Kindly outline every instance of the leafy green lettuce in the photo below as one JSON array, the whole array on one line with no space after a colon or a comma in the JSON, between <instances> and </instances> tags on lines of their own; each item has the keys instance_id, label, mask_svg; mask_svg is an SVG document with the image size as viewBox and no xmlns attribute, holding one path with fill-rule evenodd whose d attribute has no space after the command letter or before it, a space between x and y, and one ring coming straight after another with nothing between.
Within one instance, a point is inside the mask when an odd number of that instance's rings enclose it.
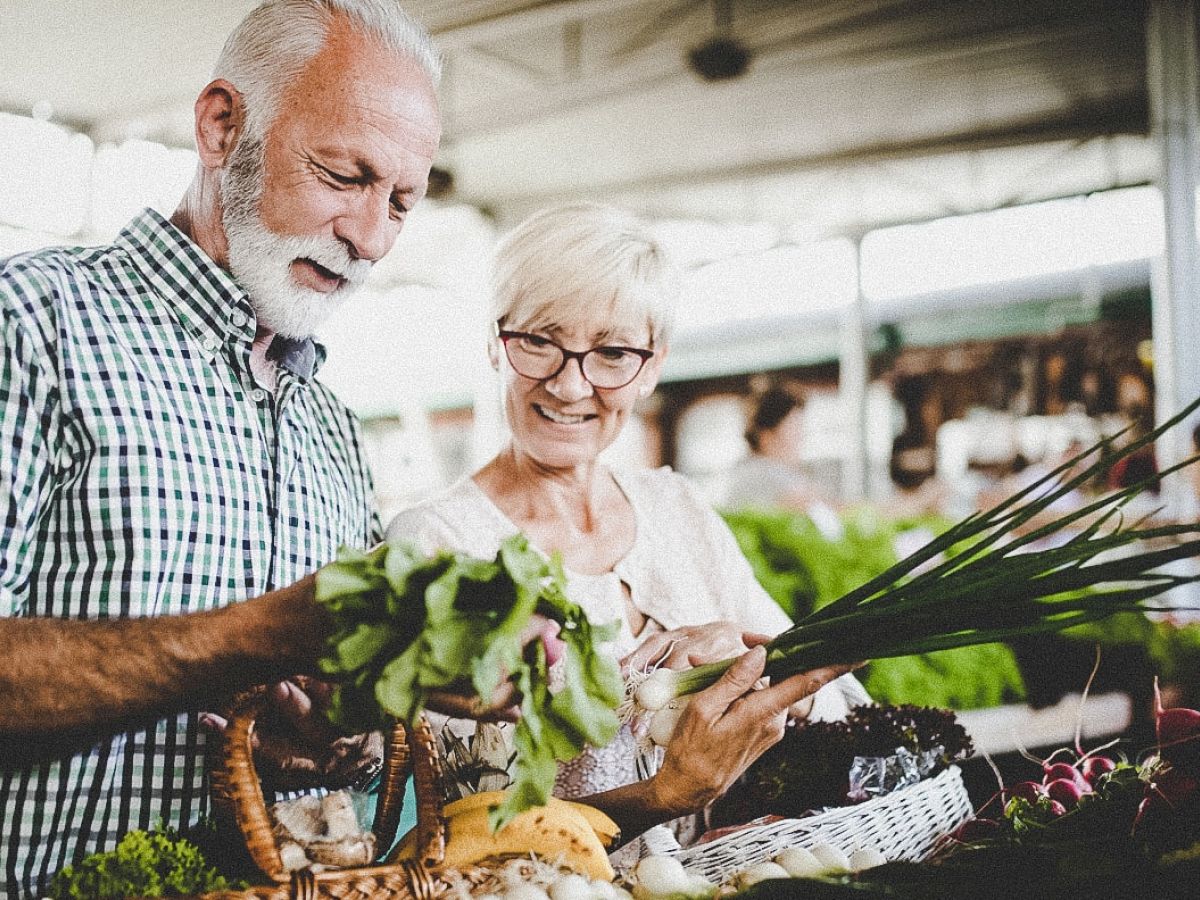
<instances>
[{"instance_id":1,"label":"leafy green lettuce","mask_svg":"<svg viewBox=\"0 0 1200 900\"><path fill-rule=\"evenodd\" d=\"M595 647L614 638L617 625L592 626L581 608L567 598L562 566L532 549L522 534L505 540L494 561L443 551L429 558L400 543L384 544L369 552L342 549L336 561L318 572L316 597L331 613L337 626L319 666L337 682L329 712L332 722L353 732L385 727L392 716L412 722L435 691L468 689L487 699L508 679L520 692L521 717L514 732L516 771L505 802L492 811L492 827L499 828L519 812L547 802L560 761L574 758L587 746L604 746L619 728L615 710L624 690L615 660ZM544 648L539 640L522 647L521 635L535 612L560 623L564 650L562 688L551 692Z\"/></svg>"}]
</instances>

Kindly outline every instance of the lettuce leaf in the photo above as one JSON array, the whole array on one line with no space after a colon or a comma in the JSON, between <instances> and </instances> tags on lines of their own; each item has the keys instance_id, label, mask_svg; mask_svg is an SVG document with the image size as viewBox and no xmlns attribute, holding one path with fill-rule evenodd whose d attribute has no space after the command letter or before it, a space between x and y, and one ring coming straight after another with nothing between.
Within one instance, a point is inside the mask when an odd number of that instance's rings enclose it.
<instances>
[{"instance_id":1,"label":"lettuce leaf","mask_svg":"<svg viewBox=\"0 0 1200 900\"><path fill-rule=\"evenodd\" d=\"M402 543L384 544L369 552L345 550L317 575L317 599L328 608L336 627L319 667L337 683L328 713L333 723L353 732L385 727L392 717L410 721L420 714L433 691L467 689L490 698L506 679L515 683L521 696L521 718L515 727L515 777L504 802L492 811L492 826L499 828L519 812L547 802L560 761L575 758L587 745L602 746L613 739L619 726L615 710L624 691L616 662L596 646L615 637L616 625L595 627L565 593L565 576L559 560L548 560L518 534L504 541L494 561L443 551L428 559ZM552 693L542 642L521 646L521 634L535 612L558 622L565 648L563 688Z\"/></svg>"}]
</instances>

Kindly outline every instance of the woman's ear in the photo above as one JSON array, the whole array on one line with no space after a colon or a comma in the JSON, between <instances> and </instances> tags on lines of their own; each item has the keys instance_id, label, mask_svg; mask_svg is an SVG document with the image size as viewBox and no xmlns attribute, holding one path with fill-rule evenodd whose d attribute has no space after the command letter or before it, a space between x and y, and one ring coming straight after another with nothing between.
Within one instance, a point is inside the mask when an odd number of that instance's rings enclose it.
<instances>
[{"instance_id":1,"label":"woman's ear","mask_svg":"<svg viewBox=\"0 0 1200 900\"><path fill-rule=\"evenodd\" d=\"M650 395L658 384L663 366L669 351L669 345L663 343L660 348L656 348L655 354L647 363L639 377L639 396L646 397Z\"/></svg>"},{"instance_id":2,"label":"woman's ear","mask_svg":"<svg viewBox=\"0 0 1200 900\"><path fill-rule=\"evenodd\" d=\"M209 169L223 168L244 129L244 103L241 95L231 83L223 79L216 79L207 85L197 99L194 107L195 117L195 137L198 155L203 166Z\"/></svg>"},{"instance_id":3,"label":"woman's ear","mask_svg":"<svg viewBox=\"0 0 1200 900\"><path fill-rule=\"evenodd\" d=\"M487 348L488 358L493 369L498 372L500 367L499 348L499 338L493 337L488 340Z\"/></svg>"}]
</instances>

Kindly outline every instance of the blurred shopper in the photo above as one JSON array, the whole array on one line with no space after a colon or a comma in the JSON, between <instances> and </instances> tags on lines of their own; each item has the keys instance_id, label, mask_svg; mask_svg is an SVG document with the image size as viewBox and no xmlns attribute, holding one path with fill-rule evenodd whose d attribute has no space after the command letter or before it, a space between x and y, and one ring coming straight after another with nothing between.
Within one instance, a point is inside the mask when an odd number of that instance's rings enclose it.
<instances>
[{"instance_id":1,"label":"blurred shopper","mask_svg":"<svg viewBox=\"0 0 1200 900\"><path fill-rule=\"evenodd\" d=\"M312 600L312 571L331 560L340 544L366 546L379 537L357 423L350 412L313 378L325 355L312 338L315 328L363 282L373 264L389 251L411 206L422 197L441 132L436 96L439 62L428 36L390 0L270 0L251 12L232 35L194 109L199 169L170 221L149 210L134 218L111 246L83 250L53 249L0 262L0 524L0 897L43 896L50 874L90 852L110 849L129 829L192 824L208 808L201 712L247 686L313 670L330 622ZM378 737L337 739L298 680L274 688L280 732L259 729L266 774L312 783L347 784L379 764Z\"/></svg>"},{"instance_id":2,"label":"blurred shopper","mask_svg":"<svg viewBox=\"0 0 1200 900\"><path fill-rule=\"evenodd\" d=\"M610 651L637 670L657 661L674 668L741 654L789 625L788 618L757 583L731 532L686 480L668 469L613 470L598 459L627 424L636 401L653 391L667 353L675 300L675 280L659 245L634 217L604 205L573 205L536 213L505 238L497 252L493 277L494 333L489 345L490 361L499 374L510 442L494 459L447 491L399 515L388 528L388 538L410 540L426 551L448 548L483 557L493 556L504 539L521 530L540 551L560 554L568 577L568 594L597 622L617 622L620 631ZM713 686L726 712L705 722L706 691L690 704L656 775L639 782L634 737L626 727L613 742L560 767L556 794L587 801L609 812L627 834L698 810L723 793L756 757L779 738L792 705L841 673L825 669L771 686L739 703L729 684ZM851 675L821 689L804 706L822 717L840 716L866 696ZM763 660L756 653L747 664L760 674Z\"/></svg>"},{"instance_id":3,"label":"blurred shopper","mask_svg":"<svg viewBox=\"0 0 1200 900\"><path fill-rule=\"evenodd\" d=\"M720 505L729 509L748 507L785 507L804 512L827 538L836 541L843 533L842 521L826 496L815 485L803 468L804 428L804 399L797 390L773 385L754 399L744 434L750 452L731 468Z\"/></svg>"}]
</instances>

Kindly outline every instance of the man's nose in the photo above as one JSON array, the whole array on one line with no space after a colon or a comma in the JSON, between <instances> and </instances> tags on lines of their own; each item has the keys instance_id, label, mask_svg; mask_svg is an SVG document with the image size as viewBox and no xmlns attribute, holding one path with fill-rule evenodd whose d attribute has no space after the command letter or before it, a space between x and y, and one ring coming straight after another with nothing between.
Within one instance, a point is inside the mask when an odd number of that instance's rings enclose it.
<instances>
[{"instance_id":1,"label":"man's nose","mask_svg":"<svg viewBox=\"0 0 1200 900\"><path fill-rule=\"evenodd\" d=\"M391 217L390 197L371 191L364 191L352 199L349 205L335 222L335 235L347 244L355 258L376 262L391 249L401 229L401 222Z\"/></svg>"},{"instance_id":2,"label":"man's nose","mask_svg":"<svg viewBox=\"0 0 1200 900\"><path fill-rule=\"evenodd\" d=\"M581 358L576 357L568 361L561 371L546 383L547 389L557 398L566 401L574 401L591 395L593 391L593 386L583 375Z\"/></svg>"}]
</instances>

